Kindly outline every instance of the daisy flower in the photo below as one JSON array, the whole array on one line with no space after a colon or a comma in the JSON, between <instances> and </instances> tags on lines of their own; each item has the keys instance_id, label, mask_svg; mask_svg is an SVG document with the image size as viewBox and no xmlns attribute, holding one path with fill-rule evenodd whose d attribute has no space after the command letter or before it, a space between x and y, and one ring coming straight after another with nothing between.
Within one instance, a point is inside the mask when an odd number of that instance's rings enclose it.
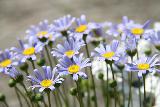
<instances>
[{"instance_id":1,"label":"daisy flower","mask_svg":"<svg viewBox=\"0 0 160 107\"><path fill-rule=\"evenodd\" d=\"M87 67L91 66L91 64L89 58L85 59L83 58L83 54L78 55L80 56L73 56L73 58L71 59L67 57L65 57L61 59L60 60L58 65L57 66L57 71L58 71L60 75L67 75L69 74L73 76L73 80L77 81L78 79L78 77L87 78L87 76L83 71L82 73L82 69Z\"/></svg>"},{"instance_id":2,"label":"daisy flower","mask_svg":"<svg viewBox=\"0 0 160 107\"><path fill-rule=\"evenodd\" d=\"M134 36L136 39L140 39L140 37L144 35L146 31L146 30L149 26L151 22L151 20L146 21L142 26L142 24L132 23L128 25L128 29L130 33L129 37L130 36Z\"/></svg>"},{"instance_id":3,"label":"daisy flower","mask_svg":"<svg viewBox=\"0 0 160 107\"><path fill-rule=\"evenodd\" d=\"M85 35L89 35L91 31L91 29L86 19L86 16L85 15L81 15L81 17L76 19L77 28L76 26L75 30L69 32L71 33L75 33L76 38L83 39L84 34Z\"/></svg>"},{"instance_id":4,"label":"daisy flower","mask_svg":"<svg viewBox=\"0 0 160 107\"><path fill-rule=\"evenodd\" d=\"M113 35L114 37L121 36L121 39L124 40L125 40L126 37L128 33L127 26L134 23L134 21L129 19L128 18L127 16L123 16L122 18L122 22L118 24L108 23L109 29L105 32L109 35Z\"/></svg>"},{"instance_id":5,"label":"daisy flower","mask_svg":"<svg viewBox=\"0 0 160 107\"><path fill-rule=\"evenodd\" d=\"M22 73L18 71L15 67L11 67L13 68L9 69L9 72L4 73L10 76L10 77L16 79L21 76L22 76Z\"/></svg>"},{"instance_id":6,"label":"daisy flower","mask_svg":"<svg viewBox=\"0 0 160 107\"><path fill-rule=\"evenodd\" d=\"M26 32L27 34L27 38L31 43L31 41L38 42L40 39L42 42L51 41L56 41L54 40L60 36L55 35L55 33L52 29L50 23L49 25L48 20L45 20L41 22L36 26L31 26L30 29L29 28Z\"/></svg>"},{"instance_id":7,"label":"daisy flower","mask_svg":"<svg viewBox=\"0 0 160 107\"><path fill-rule=\"evenodd\" d=\"M12 47L11 50L15 52L16 58L20 60L21 63L25 62L28 58L29 59L36 60L36 54L42 51L43 47L43 44L40 42L34 43L34 44L29 42L28 44L24 44L21 40L19 40L20 48Z\"/></svg>"},{"instance_id":8,"label":"daisy flower","mask_svg":"<svg viewBox=\"0 0 160 107\"><path fill-rule=\"evenodd\" d=\"M54 20L54 21L51 25L52 30L57 33L55 34L57 35L61 35L66 36L67 34L67 30L69 30L72 25L75 21L75 18L70 15L66 15L66 16L60 18L56 20Z\"/></svg>"},{"instance_id":9,"label":"daisy flower","mask_svg":"<svg viewBox=\"0 0 160 107\"><path fill-rule=\"evenodd\" d=\"M117 49L119 44L120 43L116 40L113 40L112 44L110 45L108 45L100 44L99 47L95 48L95 52L92 52L91 55L92 56L96 58L98 58L98 60L103 61L108 60L113 61L111 60L116 61L119 59L119 58Z\"/></svg>"},{"instance_id":10,"label":"daisy flower","mask_svg":"<svg viewBox=\"0 0 160 107\"><path fill-rule=\"evenodd\" d=\"M54 73L51 69L51 67L47 66L43 66L42 69L43 73L42 74L41 70L35 69L33 73L34 73L34 76L28 76L28 80L31 81L32 81L33 85L29 87L32 88L33 91L35 88L39 88L39 92L42 92L46 89L50 89L51 91L55 90L55 86L53 85L58 84L60 84L65 80L59 76L59 75L55 77L55 71Z\"/></svg>"},{"instance_id":11,"label":"daisy flower","mask_svg":"<svg viewBox=\"0 0 160 107\"><path fill-rule=\"evenodd\" d=\"M8 72L8 70L13 66L11 65L15 65L15 66L19 64L17 63L19 62L15 61L14 56L15 58L14 54L7 49L6 48L4 52L2 51L0 51L0 72L4 73Z\"/></svg>"},{"instance_id":12,"label":"daisy flower","mask_svg":"<svg viewBox=\"0 0 160 107\"><path fill-rule=\"evenodd\" d=\"M153 31L149 33L148 36L149 41L159 50L160 50L160 31Z\"/></svg>"},{"instance_id":13,"label":"daisy flower","mask_svg":"<svg viewBox=\"0 0 160 107\"><path fill-rule=\"evenodd\" d=\"M140 58L140 59L131 64L127 64L127 71L139 72L138 73L138 77L142 77L142 75L147 73L147 71L151 72L155 71L160 72L160 70L155 67L155 66L160 65L159 60L157 57L158 57L158 54L156 54L151 57L145 57L145 56Z\"/></svg>"},{"instance_id":14,"label":"daisy flower","mask_svg":"<svg viewBox=\"0 0 160 107\"><path fill-rule=\"evenodd\" d=\"M52 52L51 52L53 56L55 56L59 58L61 58L65 56L70 57L68 58L72 58L74 55L79 54L79 51L81 47L85 45L83 42L84 41L79 41L74 38L75 37L70 37L67 41L66 39L63 45L59 44L58 43L57 48L54 48Z\"/></svg>"}]
</instances>

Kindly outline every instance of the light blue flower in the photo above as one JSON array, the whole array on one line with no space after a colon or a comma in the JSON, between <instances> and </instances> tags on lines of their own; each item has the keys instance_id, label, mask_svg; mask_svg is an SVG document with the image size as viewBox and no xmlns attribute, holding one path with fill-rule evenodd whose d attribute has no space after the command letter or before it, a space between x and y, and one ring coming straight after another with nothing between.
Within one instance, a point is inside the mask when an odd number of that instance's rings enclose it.
<instances>
[{"instance_id":1,"label":"light blue flower","mask_svg":"<svg viewBox=\"0 0 160 107\"><path fill-rule=\"evenodd\" d=\"M31 28L26 31L27 35L27 40L28 38L29 42L33 42L34 43L39 41L40 39L42 41L43 39L43 42L46 42L48 43L48 41L53 41L54 42L59 36L54 34L56 33L53 31L51 26L48 22L48 20L45 20L41 22L36 26L34 26L34 25L30 27ZM45 38L45 41L44 40Z\"/></svg>"},{"instance_id":2,"label":"light blue flower","mask_svg":"<svg viewBox=\"0 0 160 107\"><path fill-rule=\"evenodd\" d=\"M18 63L15 59L15 57L12 51L11 53L10 50L6 49L4 50L6 51L0 51L0 72L4 73L8 72L9 69L13 66L19 65L18 64Z\"/></svg>"},{"instance_id":3,"label":"light blue flower","mask_svg":"<svg viewBox=\"0 0 160 107\"><path fill-rule=\"evenodd\" d=\"M28 59L36 60L36 54L40 53L43 49L44 44L43 44L40 42L34 43L34 44L29 42L28 44L24 44L23 41L19 40L20 48L12 47L11 50L15 52L15 56L17 60L18 59L20 62L21 63L22 63L26 61Z\"/></svg>"},{"instance_id":4,"label":"light blue flower","mask_svg":"<svg viewBox=\"0 0 160 107\"><path fill-rule=\"evenodd\" d=\"M142 77L142 75L147 73L148 72L146 71L151 72L155 71L160 72L160 70L155 67L155 66L160 65L158 56L160 55L156 54L154 56L150 57L144 57L146 56L142 57L136 61L132 63L127 64L127 71L132 72L138 72L138 77Z\"/></svg>"},{"instance_id":5,"label":"light blue flower","mask_svg":"<svg viewBox=\"0 0 160 107\"><path fill-rule=\"evenodd\" d=\"M10 76L10 77L16 79L17 77L22 75L23 74L14 67L11 67L8 72L6 72L4 73Z\"/></svg>"},{"instance_id":6,"label":"light blue flower","mask_svg":"<svg viewBox=\"0 0 160 107\"><path fill-rule=\"evenodd\" d=\"M73 76L73 80L77 81L78 79L78 77L87 78L87 76L83 71L82 73L82 69L87 67L91 66L91 64L89 58L85 59L83 58L83 54L78 55L80 56L73 56L73 58L71 59L67 57L65 57L61 59L60 60L58 65L57 66L57 71L58 71L60 75L69 75L69 74Z\"/></svg>"},{"instance_id":7,"label":"light blue flower","mask_svg":"<svg viewBox=\"0 0 160 107\"><path fill-rule=\"evenodd\" d=\"M68 15L64 16L56 20L54 20L54 21L51 25L52 30L55 32L55 35L62 36L66 36L68 30L70 30L72 25L75 21L75 17L72 17L71 15Z\"/></svg>"},{"instance_id":8,"label":"light blue flower","mask_svg":"<svg viewBox=\"0 0 160 107\"><path fill-rule=\"evenodd\" d=\"M33 84L33 85L29 87L32 88L33 91L35 88L39 88L39 92L42 92L46 89L50 89L51 91L55 90L55 84L60 84L65 80L58 75L55 77L55 73L56 72L52 71L51 67L47 66L43 66L42 69L43 73L42 74L41 70L35 69L33 73L34 73L34 76L28 76L28 80L32 82Z\"/></svg>"},{"instance_id":9,"label":"light blue flower","mask_svg":"<svg viewBox=\"0 0 160 107\"><path fill-rule=\"evenodd\" d=\"M127 51L131 51L132 52L136 50L137 50L137 43L136 38L135 38L132 36L128 37L125 41L125 47Z\"/></svg>"},{"instance_id":10,"label":"light blue flower","mask_svg":"<svg viewBox=\"0 0 160 107\"><path fill-rule=\"evenodd\" d=\"M81 47L85 45L83 41L80 41L74 38L75 37L71 37L66 40L65 41L63 45L59 44L58 43L57 48L54 48L52 52L51 52L53 56L55 56L59 58L62 58L66 56L70 58L72 58L74 55L79 54L79 51Z\"/></svg>"},{"instance_id":11,"label":"light blue flower","mask_svg":"<svg viewBox=\"0 0 160 107\"><path fill-rule=\"evenodd\" d=\"M123 16L122 18L122 22L118 24L108 23L109 28L106 32L107 34L112 36L113 34L114 37L121 36L121 39L124 40L125 40L127 35L128 35L129 31L128 30L128 25L130 25L134 24L134 21L129 19L128 18L127 16Z\"/></svg>"},{"instance_id":12,"label":"light blue flower","mask_svg":"<svg viewBox=\"0 0 160 107\"><path fill-rule=\"evenodd\" d=\"M91 53L91 56L95 57L95 59L98 58L98 60L103 61L108 60L113 61L117 61L119 58L119 53L118 55L119 52L117 50L119 43L119 41L115 40L113 40L111 44L111 45L100 44L99 47L95 48L95 51Z\"/></svg>"}]
</instances>

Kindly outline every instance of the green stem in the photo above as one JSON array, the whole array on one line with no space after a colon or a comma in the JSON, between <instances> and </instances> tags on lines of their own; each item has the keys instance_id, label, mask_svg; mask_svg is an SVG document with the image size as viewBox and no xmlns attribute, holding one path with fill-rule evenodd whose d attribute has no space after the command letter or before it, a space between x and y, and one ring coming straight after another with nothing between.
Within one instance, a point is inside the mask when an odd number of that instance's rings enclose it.
<instances>
[{"instance_id":1,"label":"green stem","mask_svg":"<svg viewBox=\"0 0 160 107\"><path fill-rule=\"evenodd\" d=\"M32 107L34 107L34 105L33 105L31 97L30 98L29 93L26 87L23 82L20 83L21 85L24 89L27 94L28 97L31 103Z\"/></svg>"},{"instance_id":2,"label":"green stem","mask_svg":"<svg viewBox=\"0 0 160 107\"><path fill-rule=\"evenodd\" d=\"M44 99L43 97L43 101L44 107L48 107Z\"/></svg>"},{"instance_id":3,"label":"green stem","mask_svg":"<svg viewBox=\"0 0 160 107\"><path fill-rule=\"evenodd\" d=\"M106 62L107 70L107 107L109 107L109 78L108 71L109 73L108 68L108 64Z\"/></svg>"},{"instance_id":4,"label":"green stem","mask_svg":"<svg viewBox=\"0 0 160 107\"><path fill-rule=\"evenodd\" d=\"M60 107L62 107L62 104L59 93L57 92L54 93L56 94Z\"/></svg>"},{"instance_id":5,"label":"green stem","mask_svg":"<svg viewBox=\"0 0 160 107\"><path fill-rule=\"evenodd\" d=\"M139 101L140 107L141 107L142 104L140 103L142 102L141 99L141 93L140 86L138 87L139 93ZM139 85L140 83L140 78L139 80Z\"/></svg>"},{"instance_id":6,"label":"green stem","mask_svg":"<svg viewBox=\"0 0 160 107\"><path fill-rule=\"evenodd\" d=\"M28 106L29 107L30 107L30 105L26 97L18 88L19 87L15 87L15 88L18 92L24 99L26 102Z\"/></svg>"},{"instance_id":7,"label":"green stem","mask_svg":"<svg viewBox=\"0 0 160 107\"><path fill-rule=\"evenodd\" d=\"M145 79L145 75L143 75L143 79L144 87L144 103L146 100L146 88ZM145 102L144 105L145 107Z\"/></svg>"},{"instance_id":8,"label":"green stem","mask_svg":"<svg viewBox=\"0 0 160 107\"><path fill-rule=\"evenodd\" d=\"M129 94L128 107L130 107L130 103L132 98L132 86L131 88L132 80L132 72L128 74L129 84Z\"/></svg>"},{"instance_id":9,"label":"green stem","mask_svg":"<svg viewBox=\"0 0 160 107\"><path fill-rule=\"evenodd\" d=\"M117 106L117 100L116 102L117 97L116 93L117 95L117 92L116 87L114 87L114 91L115 103L115 107ZM112 73L112 77L115 82L116 80L115 81L114 71L111 63L110 66Z\"/></svg>"},{"instance_id":10,"label":"green stem","mask_svg":"<svg viewBox=\"0 0 160 107\"><path fill-rule=\"evenodd\" d=\"M65 84L62 84L62 90L65 96L64 100L65 99L66 107L70 107L70 105L68 100L68 96L66 92L66 87L65 87ZM61 94L62 94L62 93ZM62 96L62 95L61 95Z\"/></svg>"},{"instance_id":11,"label":"green stem","mask_svg":"<svg viewBox=\"0 0 160 107\"><path fill-rule=\"evenodd\" d=\"M90 71L91 79L93 87L94 94L95 100L94 101L95 107L98 107L97 100L96 90L95 86L95 82L94 77L92 73L91 67L89 67ZM87 54L87 57L90 58L88 46L85 40L86 45L85 46Z\"/></svg>"},{"instance_id":12,"label":"green stem","mask_svg":"<svg viewBox=\"0 0 160 107\"><path fill-rule=\"evenodd\" d=\"M77 86L78 95L78 99L80 106L80 107L84 107L83 104L83 100L81 95L80 86L78 81L75 81Z\"/></svg>"},{"instance_id":13,"label":"green stem","mask_svg":"<svg viewBox=\"0 0 160 107\"><path fill-rule=\"evenodd\" d=\"M89 80L86 82L88 82L87 85L87 94L88 92L87 101L87 106L90 107L91 103L90 102L90 91Z\"/></svg>"},{"instance_id":14,"label":"green stem","mask_svg":"<svg viewBox=\"0 0 160 107\"><path fill-rule=\"evenodd\" d=\"M18 93L16 88L15 87L15 92L17 96L19 103L20 107L22 107L22 104L20 96Z\"/></svg>"},{"instance_id":15,"label":"green stem","mask_svg":"<svg viewBox=\"0 0 160 107\"><path fill-rule=\"evenodd\" d=\"M51 107L51 101L50 96L50 92L47 92L48 100L49 106L47 107Z\"/></svg>"},{"instance_id":16,"label":"green stem","mask_svg":"<svg viewBox=\"0 0 160 107\"><path fill-rule=\"evenodd\" d=\"M53 70L53 66L50 56L49 51L46 45L45 46L45 50L47 54L48 60L51 67Z\"/></svg>"},{"instance_id":17,"label":"green stem","mask_svg":"<svg viewBox=\"0 0 160 107\"><path fill-rule=\"evenodd\" d=\"M9 107L8 103L7 103L5 99L4 104L7 106L5 107Z\"/></svg>"},{"instance_id":18,"label":"green stem","mask_svg":"<svg viewBox=\"0 0 160 107\"><path fill-rule=\"evenodd\" d=\"M123 70L121 70L122 76L122 88L123 100L123 106L125 106L125 96L124 83L124 75Z\"/></svg>"},{"instance_id":19,"label":"green stem","mask_svg":"<svg viewBox=\"0 0 160 107\"><path fill-rule=\"evenodd\" d=\"M55 96L55 92L53 93L56 106L57 107L59 107L56 95Z\"/></svg>"}]
</instances>

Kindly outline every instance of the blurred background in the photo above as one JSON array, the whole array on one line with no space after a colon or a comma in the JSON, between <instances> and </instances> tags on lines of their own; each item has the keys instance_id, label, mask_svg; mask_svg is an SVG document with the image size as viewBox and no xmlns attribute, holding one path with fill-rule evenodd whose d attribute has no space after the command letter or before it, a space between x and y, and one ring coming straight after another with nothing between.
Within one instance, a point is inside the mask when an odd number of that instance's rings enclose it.
<instances>
[{"instance_id":1,"label":"blurred background","mask_svg":"<svg viewBox=\"0 0 160 107\"><path fill-rule=\"evenodd\" d=\"M160 21L160 7L159 9L160 4L160 0L0 0L0 48L3 49L9 47L10 47L16 44L16 40L18 37L21 38L25 37L25 32L27 28L31 25L34 25L38 23L42 20L47 19L51 22L55 19L67 14L70 14L74 16L78 17L82 14L85 14L87 16L88 20L101 22L104 21L109 21L118 22L122 19L120 18L125 15L132 19L133 19L139 22L144 22L148 19L152 19L155 21ZM12 91L14 90L9 90L6 79L3 75L1 80L0 81L0 91L5 93L6 95L7 93L7 100L9 100L10 104L12 107L16 107L16 103L12 96L15 96L13 92Z\"/></svg>"}]
</instances>

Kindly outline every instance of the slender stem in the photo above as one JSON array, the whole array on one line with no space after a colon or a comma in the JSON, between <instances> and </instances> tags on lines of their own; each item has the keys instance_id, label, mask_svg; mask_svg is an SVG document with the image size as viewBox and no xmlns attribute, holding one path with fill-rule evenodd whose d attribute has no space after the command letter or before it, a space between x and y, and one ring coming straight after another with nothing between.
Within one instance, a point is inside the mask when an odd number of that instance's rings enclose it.
<instances>
[{"instance_id":1,"label":"slender stem","mask_svg":"<svg viewBox=\"0 0 160 107\"><path fill-rule=\"evenodd\" d=\"M123 107L125 104L125 94L124 81L124 75L123 70L121 70L122 76L122 88L123 100Z\"/></svg>"},{"instance_id":2,"label":"slender stem","mask_svg":"<svg viewBox=\"0 0 160 107\"><path fill-rule=\"evenodd\" d=\"M128 107L130 107L130 103L132 98L132 86L131 88L132 80L132 73L131 71L128 75L129 83L129 94Z\"/></svg>"},{"instance_id":3,"label":"slender stem","mask_svg":"<svg viewBox=\"0 0 160 107\"><path fill-rule=\"evenodd\" d=\"M62 104L59 93L57 92L54 93L56 94L60 107L62 107Z\"/></svg>"},{"instance_id":4,"label":"slender stem","mask_svg":"<svg viewBox=\"0 0 160 107\"><path fill-rule=\"evenodd\" d=\"M78 95L78 99L80 106L80 107L84 107L83 104L82 96L81 95L80 86L78 81L75 81L77 86Z\"/></svg>"},{"instance_id":5,"label":"slender stem","mask_svg":"<svg viewBox=\"0 0 160 107\"><path fill-rule=\"evenodd\" d=\"M94 94L95 100L94 101L95 107L98 107L97 98L95 85L95 81L92 73L91 67L89 67L90 71L91 79L93 87ZM86 45L85 46L87 54L87 57L90 58L88 46L85 40Z\"/></svg>"},{"instance_id":6,"label":"slender stem","mask_svg":"<svg viewBox=\"0 0 160 107\"><path fill-rule=\"evenodd\" d=\"M48 60L51 67L53 70L53 66L50 56L49 51L46 45L45 46L45 50L47 54Z\"/></svg>"},{"instance_id":7,"label":"slender stem","mask_svg":"<svg viewBox=\"0 0 160 107\"><path fill-rule=\"evenodd\" d=\"M48 107L46 103L44 97L43 100L44 107Z\"/></svg>"},{"instance_id":8,"label":"slender stem","mask_svg":"<svg viewBox=\"0 0 160 107\"><path fill-rule=\"evenodd\" d=\"M66 90L67 88L68 87L64 85L66 84L62 84L62 91L64 92L66 104L67 107L70 107L70 104L68 100L69 100Z\"/></svg>"},{"instance_id":9,"label":"slender stem","mask_svg":"<svg viewBox=\"0 0 160 107\"><path fill-rule=\"evenodd\" d=\"M108 102L107 100L106 102L106 97L105 84L104 80L101 80L101 87L103 95L104 103L105 103L105 107L109 107L107 106Z\"/></svg>"},{"instance_id":10,"label":"slender stem","mask_svg":"<svg viewBox=\"0 0 160 107\"><path fill-rule=\"evenodd\" d=\"M56 106L57 107L59 107L56 95L55 96L55 92L53 93Z\"/></svg>"},{"instance_id":11,"label":"slender stem","mask_svg":"<svg viewBox=\"0 0 160 107\"><path fill-rule=\"evenodd\" d=\"M109 107L109 78L108 71L109 73L108 68L108 64L106 62L107 70L107 107Z\"/></svg>"},{"instance_id":12,"label":"slender stem","mask_svg":"<svg viewBox=\"0 0 160 107\"><path fill-rule=\"evenodd\" d=\"M31 62L33 70L36 69L35 65L33 60L29 61Z\"/></svg>"},{"instance_id":13,"label":"slender stem","mask_svg":"<svg viewBox=\"0 0 160 107\"><path fill-rule=\"evenodd\" d=\"M7 103L5 99L4 104L7 106L5 107L9 107L8 103Z\"/></svg>"},{"instance_id":14,"label":"slender stem","mask_svg":"<svg viewBox=\"0 0 160 107\"><path fill-rule=\"evenodd\" d=\"M87 106L90 107L91 103L90 102L90 89L89 82L89 78L88 80L87 83L88 81L87 86L87 94L88 92L87 101Z\"/></svg>"},{"instance_id":15,"label":"slender stem","mask_svg":"<svg viewBox=\"0 0 160 107\"><path fill-rule=\"evenodd\" d=\"M142 102L141 99L141 93L140 86L138 87L139 93L139 103L140 107L141 107L142 104L140 103ZM139 85L140 83L140 78L139 80Z\"/></svg>"},{"instance_id":16,"label":"slender stem","mask_svg":"<svg viewBox=\"0 0 160 107\"><path fill-rule=\"evenodd\" d=\"M26 102L28 106L29 107L30 107L30 105L26 97L18 88L19 87L15 87L19 94L23 97Z\"/></svg>"},{"instance_id":17,"label":"slender stem","mask_svg":"<svg viewBox=\"0 0 160 107\"><path fill-rule=\"evenodd\" d=\"M15 92L17 96L19 103L20 107L22 107L22 104L20 96L18 93L16 88L15 87Z\"/></svg>"},{"instance_id":18,"label":"slender stem","mask_svg":"<svg viewBox=\"0 0 160 107\"><path fill-rule=\"evenodd\" d=\"M117 106L117 100L116 102L117 96L116 97L117 92L116 87L114 87L114 91L115 103L115 107ZM112 73L112 77L115 82L115 80L114 71L111 63L110 66Z\"/></svg>"},{"instance_id":19,"label":"slender stem","mask_svg":"<svg viewBox=\"0 0 160 107\"><path fill-rule=\"evenodd\" d=\"M145 85L145 75L143 75L143 82L144 82L144 102L146 101L146 85ZM145 104L145 103L144 104ZM145 105L144 105L145 106Z\"/></svg>"},{"instance_id":20,"label":"slender stem","mask_svg":"<svg viewBox=\"0 0 160 107\"><path fill-rule=\"evenodd\" d=\"M50 96L50 92L47 92L48 99L49 105L48 107L51 107L51 103Z\"/></svg>"},{"instance_id":21,"label":"slender stem","mask_svg":"<svg viewBox=\"0 0 160 107\"><path fill-rule=\"evenodd\" d=\"M22 87L23 87L26 92L29 99L31 103L32 107L34 107L34 105L33 105L31 97L30 97L27 89L23 82L20 83Z\"/></svg>"}]
</instances>

